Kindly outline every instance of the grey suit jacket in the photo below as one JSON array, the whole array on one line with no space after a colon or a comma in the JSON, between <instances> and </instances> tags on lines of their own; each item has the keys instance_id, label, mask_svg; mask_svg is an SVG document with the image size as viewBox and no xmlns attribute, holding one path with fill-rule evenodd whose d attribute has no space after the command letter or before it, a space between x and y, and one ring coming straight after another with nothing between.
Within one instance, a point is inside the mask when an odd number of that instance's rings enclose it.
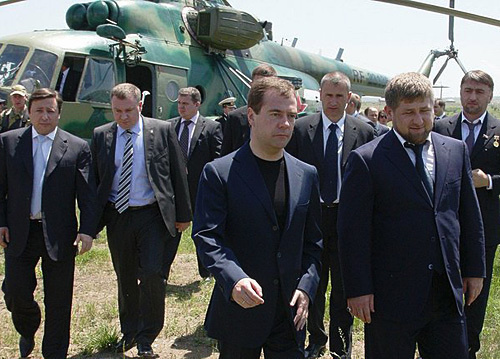
<instances>
[{"instance_id":1,"label":"grey suit jacket","mask_svg":"<svg viewBox=\"0 0 500 359\"><path fill-rule=\"evenodd\" d=\"M176 236L175 222L188 222L192 219L185 168L178 142L175 136L174 128L166 122L155 119L143 117L144 149L147 174L166 226L172 236ZM91 147L94 163L97 186L98 201L100 209L99 213L101 220L99 229L106 225L103 221L102 215L109 197L115 171L114 161L115 155L117 125L115 121L94 129Z\"/></svg>"}]
</instances>

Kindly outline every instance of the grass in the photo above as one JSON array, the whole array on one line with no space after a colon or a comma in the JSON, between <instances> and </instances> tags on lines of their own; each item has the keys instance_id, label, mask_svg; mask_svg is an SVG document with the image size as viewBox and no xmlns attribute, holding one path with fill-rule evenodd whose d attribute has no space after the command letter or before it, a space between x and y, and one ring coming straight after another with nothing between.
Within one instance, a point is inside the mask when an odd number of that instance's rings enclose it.
<instances>
[{"instance_id":1,"label":"grass","mask_svg":"<svg viewBox=\"0 0 500 359\"><path fill-rule=\"evenodd\" d=\"M69 358L78 359L90 358L103 359L131 359L135 353L135 348L123 355L113 354L110 349L121 337L119 324L116 294L116 279L112 267L105 239L98 239L89 253L77 258L76 264L74 297ZM199 280L193 242L188 235L184 233L172 271L166 293L166 311L164 328L156 340L153 347L160 358L214 359L218 357L214 341L206 336L203 325L206 310L214 283ZM482 340L483 346L478 358L483 359L495 359L500 357L500 280L500 257L495 262L493 281ZM6 310L4 301L0 299L0 359L4 359L18 357L18 335L11 322L10 313ZM361 321L355 320L353 359L363 358L363 327ZM40 357L43 325L35 336L36 342L34 357ZM43 292L41 288L41 273L38 268L39 287L34 295L43 308ZM4 258L0 255L0 273L3 273ZM328 310L324 321L328 323ZM4 274L0 274L1 281Z\"/></svg>"}]
</instances>

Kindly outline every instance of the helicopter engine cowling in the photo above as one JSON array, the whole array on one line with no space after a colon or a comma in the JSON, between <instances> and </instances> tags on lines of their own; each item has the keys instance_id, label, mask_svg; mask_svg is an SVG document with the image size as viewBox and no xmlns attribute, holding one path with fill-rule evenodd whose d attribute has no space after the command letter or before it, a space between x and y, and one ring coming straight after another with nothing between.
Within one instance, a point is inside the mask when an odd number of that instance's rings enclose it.
<instances>
[{"instance_id":1,"label":"helicopter engine cowling","mask_svg":"<svg viewBox=\"0 0 500 359\"><path fill-rule=\"evenodd\" d=\"M249 48L257 44L264 36L264 32L262 26L256 18L245 12L228 7L213 7L198 11L198 19L196 33L197 40L210 47L222 50L241 50Z\"/></svg>"},{"instance_id":2,"label":"helicopter engine cowling","mask_svg":"<svg viewBox=\"0 0 500 359\"><path fill-rule=\"evenodd\" d=\"M66 14L66 22L69 28L76 30L95 30L100 25L107 24L109 20L116 22L119 14L119 9L117 4L113 1L109 0L103 1L96 1L88 3L73 4L68 10Z\"/></svg>"}]
</instances>

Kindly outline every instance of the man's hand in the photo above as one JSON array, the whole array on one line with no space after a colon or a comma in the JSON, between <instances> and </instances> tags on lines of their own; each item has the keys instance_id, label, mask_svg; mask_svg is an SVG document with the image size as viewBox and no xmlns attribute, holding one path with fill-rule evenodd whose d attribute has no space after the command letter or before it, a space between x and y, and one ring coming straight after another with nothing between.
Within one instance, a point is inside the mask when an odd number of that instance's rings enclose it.
<instances>
[{"instance_id":1,"label":"man's hand","mask_svg":"<svg viewBox=\"0 0 500 359\"><path fill-rule=\"evenodd\" d=\"M463 279L463 292L466 296L466 305L470 305L477 298L481 292L483 285L483 278L480 278L468 277Z\"/></svg>"},{"instance_id":2,"label":"man's hand","mask_svg":"<svg viewBox=\"0 0 500 359\"><path fill-rule=\"evenodd\" d=\"M349 298L347 299L347 303L348 309L352 315L354 315L365 323L371 323L371 313L375 312L374 305L374 297L373 293L368 295L360 296L361 297Z\"/></svg>"},{"instance_id":3,"label":"man's hand","mask_svg":"<svg viewBox=\"0 0 500 359\"><path fill-rule=\"evenodd\" d=\"M0 227L0 245L2 248L6 248L10 240L8 227Z\"/></svg>"},{"instance_id":4,"label":"man's hand","mask_svg":"<svg viewBox=\"0 0 500 359\"><path fill-rule=\"evenodd\" d=\"M175 226L178 232L181 233L185 230L190 226L191 222L175 222Z\"/></svg>"},{"instance_id":5,"label":"man's hand","mask_svg":"<svg viewBox=\"0 0 500 359\"><path fill-rule=\"evenodd\" d=\"M303 291L296 289L290 303L291 307L297 306L296 314L294 320L294 324L297 331L302 330L306 323L308 315L309 298L307 294Z\"/></svg>"},{"instance_id":6,"label":"man's hand","mask_svg":"<svg viewBox=\"0 0 500 359\"><path fill-rule=\"evenodd\" d=\"M254 279L248 278L243 278L237 282L232 291L232 299L238 304L245 309L254 307L260 305L264 303L262 291L261 287Z\"/></svg>"},{"instance_id":7,"label":"man's hand","mask_svg":"<svg viewBox=\"0 0 500 359\"><path fill-rule=\"evenodd\" d=\"M79 243L81 242L81 247L78 253L79 255L83 254L91 249L93 242L93 240L91 236L82 233L78 233L75 242L72 244L78 248Z\"/></svg>"},{"instance_id":8,"label":"man's hand","mask_svg":"<svg viewBox=\"0 0 500 359\"><path fill-rule=\"evenodd\" d=\"M485 173L480 169L475 169L473 170L472 171L472 176L474 187L477 188L487 187L489 184L489 180L487 174Z\"/></svg>"}]
</instances>

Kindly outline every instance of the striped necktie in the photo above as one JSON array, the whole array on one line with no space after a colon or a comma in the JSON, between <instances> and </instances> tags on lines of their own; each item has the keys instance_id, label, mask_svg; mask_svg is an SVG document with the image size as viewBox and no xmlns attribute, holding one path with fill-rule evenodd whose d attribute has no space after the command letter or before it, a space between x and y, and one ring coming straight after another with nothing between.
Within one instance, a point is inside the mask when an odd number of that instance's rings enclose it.
<instances>
[{"instance_id":1,"label":"striped necktie","mask_svg":"<svg viewBox=\"0 0 500 359\"><path fill-rule=\"evenodd\" d=\"M186 120L182 122L184 126L180 136L179 143L183 154L186 161L186 163L189 157L189 151L188 153L189 147L189 125L190 125L192 121L190 120Z\"/></svg>"},{"instance_id":2,"label":"striped necktie","mask_svg":"<svg viewBox=\"0 0 500 359\"><path fill-rule=\"evenodd\" d=\"M132 132L130 129L125 132L126 139L126 143L124 148L124 152L122 160L122 166L119 183L117 197L116 196L115 208L119 213L123 213L129 206L130 189L131 185L132 174L133 154Z\"/></svg>"}]
</instances>

